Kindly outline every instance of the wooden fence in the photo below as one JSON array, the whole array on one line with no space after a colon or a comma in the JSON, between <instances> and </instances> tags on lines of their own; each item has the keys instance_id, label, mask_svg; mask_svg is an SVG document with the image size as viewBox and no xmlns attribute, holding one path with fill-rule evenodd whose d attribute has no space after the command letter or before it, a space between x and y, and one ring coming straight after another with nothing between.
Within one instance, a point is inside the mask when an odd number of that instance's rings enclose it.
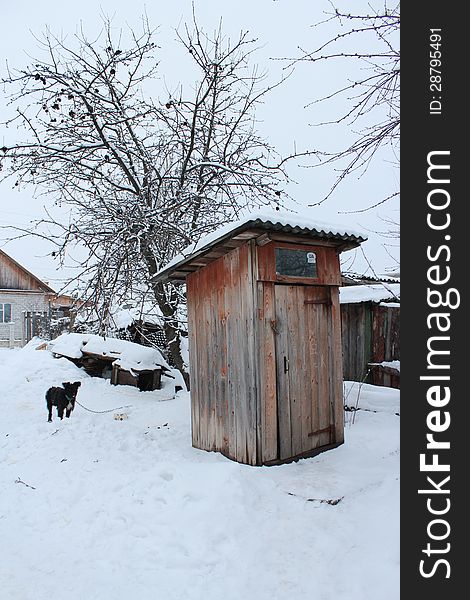
<instances>
[{"instance_id":1,"label":"wooden fence","mask_svg":"<svg viewBox=\"0 0 470 600\"><path fill-rule=\"evenodd\" d=\"M46 311L24 311L23 334L25 343L29 342L33 337L37 336L46 338L49 337L50 327L50 322L49 313Z\"/></svg>"},{"instance_id":2,"label":"wooden fence","mask_svg":"<svg viewBox=\"0 0 470 600\"><path fill-rule=\"evenodd\" d=\"M378 385L386 385L392 387L399 387L399 372L386 366L385 367L369 366L373 363L400 361L399 331L400 309L396 304L388 307L385 303L363 302L357 303L341 304L343 368L343 376L345 380L358 381L364 381Z\"/></svg>"},{"instance_id":3,"label":"wooden fence","mask_svg":"<svg viewBox=\"0 0 470 600\"><path fill-rule=\"evenodd\" d=\"M51 311L24 311L23 316L23 343L29 342L33 337L37 336L46 339L53 339L65 331L69 330L70 319L66 316L64 319L62 311L55 309Z\"/></svg>"}]
</instances>

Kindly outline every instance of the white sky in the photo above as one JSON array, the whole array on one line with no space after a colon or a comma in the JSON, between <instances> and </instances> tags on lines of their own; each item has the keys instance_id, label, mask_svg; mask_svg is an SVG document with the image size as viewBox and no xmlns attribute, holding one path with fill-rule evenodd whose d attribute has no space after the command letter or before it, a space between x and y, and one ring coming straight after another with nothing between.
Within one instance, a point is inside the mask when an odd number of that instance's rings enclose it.
<instances>
[{"instance_id":1,"label":"white sky","mask_svg":"<svg viewBox=\"0 0 470 600\"><path fill-rule=\"evenodd\" d=\"M57 0L18 0L11 2L1 0L2 26L0 40L0 71L3 76L5 61L12 67L20 67L30 62L29 56L38 55L37 44L32 34L40 35L48 25L52 32L72 37L79 24L91 36L99 29L101 13L112 18L117 30L128 25L137 29L142 14L146 12L151 26L159 28L156 40L160 48L160 79L151 90L154 95L163 99L167 96L166 87L173 89L181 80L188 87L191 83L191 72L175 41L175 28L191 20L191 0L162 1L114 0L66 2ZM384 155L363 178L353 177L347 180L329 200L314 209L306 207L325 196L335 175L326 167L312 169L292 168L290 172L298 183L290 187L289 192L297 202L296 210L309 217L368 230L370 240L364 245L364 252L378 274L397 267L389 253L398 258L398 241L385 239L373 232L386 231L389 227L383 220L398 221L398 201L394 200L368 212L343 214L375 204L379 200L398 190L398 170L391 165L393 157ZM229 2L210 0L195 0L198 23L204 29L213 31L222 17L223 30L228 36L237 37L240 30L247 30L258 39L260 48L253 58L262 70L268 72L267 82L279 79L286 64L271 58L298 56L298 46L311 50L328 37L328 27L312 28L313 24L323 20L331 7L327 0L240 0ZM350 73L351 64L329 62L315 65L307 64L299 65L286 83L272 94L258 113L260 132L282 153L291 153L295 144L298 151L316 146L329 150L342 148L350 135L346 126L327 131L310 125L335 116L327 104L304 107L311 101L343 85ZM5 243L6 231L0 228L0 247L57 290L64 276L48 253L52 248L45 242L30 238ZM13 190L11 182L0 185L0 226L12 225L25 226L31 218L40 218L49 199L34 196L34 189ZM363 272L369 267L357 250L355 261L351 268ZM354 11L367 10L367 3L355 0ZM0 129L1 146L11 133ZM0 103L0 122L5 114L3 97ZM343 256L354 258L354 251ZM346 8L352 3L342 2Z\"/></svg>"}]
</instances>

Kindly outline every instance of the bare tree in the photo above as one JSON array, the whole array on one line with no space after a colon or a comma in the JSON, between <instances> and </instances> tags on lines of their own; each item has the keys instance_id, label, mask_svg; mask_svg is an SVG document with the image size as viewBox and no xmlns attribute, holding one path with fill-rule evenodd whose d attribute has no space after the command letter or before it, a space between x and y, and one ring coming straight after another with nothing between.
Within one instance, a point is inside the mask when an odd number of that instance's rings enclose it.
<instances>
[{"instance_id":1,"label":"bare tree","mask_svg":"<svg viewBox=\"0 0 470 600\"><path fill-rule=\"evenodd\" d=\"M337 104L343 107L339 115L332 120L316 125L347 125L348 129L355 132L353 143L334 151L327 151L317 148L313 151L319 159L318 165L335 164L338 175L324 200L329 197L343 180L356 171L365 172L380 149L388 146L394 153L398 153L400 120L399 111L400 85L400 52L399 47L400 3L393 0L388 4L386 0L380 7L374 10L373 3L369 5L369 12L357 14L341 10L330 1L331 11L326 20L316 25L319 29L327 24L336 24L338 33L319 45L312 51L300 48L300 56L289 60L289 66L300 62L318 63L326 61L346 61L358 74L354 79L349 78L332 92L313 100L307 107L322 102L342 101ZM399 194L393 193L377 202L374 207Z\"/></svg>"},{"instance_id":2,"label":"bare tree","mask_svg":"<svg viewBox=\"0 0 470 600\"><path fill-rule=\"evenodd\" d=\"M3 82L16 113L3 125L11 131L16 125L15 140L0 150L6 177L14 177L15 186L31 185L54 199L56 203L71 209L69 222L65 223L49 213L32 231L56 242L55 256L61 262L74 245L86 249L86 258L79 263L78 283L87 282L81 297L99 307L104 325L112 302L136 293L152 293L163 315L165 333L173 361L188 380L181 352L181 289L152 282L152 275L184 247L249 205L278 204L282 185L287 179L283 164L271 146L256 133L255 108L272 88L262 85L263 76L249 62L256 43L243 32L235 42L225 39L220 30L212 36L204 35L195 22L177 37L199 75L190 93L182 86L155 102L148 97L149 82L155 80L158 50L154 40L155 34L144 19L141 34L131 31L126 45L122 32L116 36L109 21L105 21L101 36L91 42L81 30L71 44L47 32L40 41L45 55L22 70L9 70Z\"/></svg>"}]
</instances>

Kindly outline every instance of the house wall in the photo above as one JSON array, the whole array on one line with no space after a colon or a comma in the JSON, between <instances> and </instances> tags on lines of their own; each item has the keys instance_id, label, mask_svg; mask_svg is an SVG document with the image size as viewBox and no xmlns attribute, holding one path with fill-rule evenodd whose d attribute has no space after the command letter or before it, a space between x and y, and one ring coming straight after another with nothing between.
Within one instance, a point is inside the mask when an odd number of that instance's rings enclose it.
<instances>
[{"instance_id":1,"label":"house wall","mask_svg":"<svg viewBox=\"0 0 470 600\"><path fill-rule=\"evenodd\" d=\"M13 346L20 346L24 344L23 326L24 320L24 311L47 311L49 307L48 302L48 296L43 292L35 292L13 291L0 290L0 303L10 303L12 306L12 323L0 323L0 346L10 346L10 340L13 339Z\"/></svg>"}]
</instances>

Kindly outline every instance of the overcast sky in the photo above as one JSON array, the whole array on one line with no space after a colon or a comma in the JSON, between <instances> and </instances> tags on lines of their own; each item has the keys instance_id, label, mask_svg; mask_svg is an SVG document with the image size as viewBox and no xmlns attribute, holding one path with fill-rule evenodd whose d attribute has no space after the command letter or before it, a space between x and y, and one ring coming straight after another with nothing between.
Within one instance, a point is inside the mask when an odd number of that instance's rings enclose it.
<instances>
[{"instance_id":1,"label":"overcast sky","mask_svg":"<svg viewBox=\"0 0 470 600\"><path fill-rule=\"evenodd\" d=\"M17 0L13 2L1 1L2 25L0 40L1 71L3 76L6 60L10 67L22 67L38 54L38 45L34 38L49 27L53 33L72 38L79 25L91 37L99 31L101 15L110 17L116 30L127 27L138 28L142 13L146 13L152 27L158 28L157 36L160 78L151 90L152 95L162 99L181 81L189 89L192 75L176 43L175 29L191 19L191 0L156 1L126 0L80 0L76 2L53 0ZM371 239L364 245L364 251L377 273L398 267L390 255L398 258L398 240L387 240L376 233L389 229L388 220L398 221L398 201L394 200L367 212L356 212L399 190L398 171L392 164L393 156L385 153L364 177L348 179L329 200L317 207L308 207L324 197L333 181L334 173L327 167L310 169L293 167L291 173L296 181L288 191L296 200L295 210L312 218L364 229ZM204 29L213 31L222 18L222 30L231 37L238 37L239 30L247 30L258 39L259 49L252 58L267 75L267 82L274 82L283 75L288 62L273 59L298 56L300 47L312 49L334 32L329 26L311 27L324 19L331 6L326 0L240 0L229 2L210 0L195 0L198 23ZM332 150L342 147L349 140L350 133L346 125L325 130L312 124L333 117L341 107L319 104L306 107L310 102L345 84L348 77L352 77L350 63L322 63L298 65L287 82L270 95L258 114L260 132L282 153L291 153L295 145L298 150L310 149L314 146ZM48 254L51 249L46 242L30 238L5 243L7 232L0 228L0 247L58 290L64 275ZM13 182L0 184L0 226L14 225L26 226L30 219L43 217L43 206L48 204L48 197L36 197L33 189L12 190ZM352 270L365 271L368 265L357 250ZM367 3L355 0L354 11L367 10ZM12 133L0 129L0 143L11 138ZM0 105L0 122L6 116L3 101ZM343 2L343 6L350 8L351 2Z\"/></svg>"}]
</instances>

